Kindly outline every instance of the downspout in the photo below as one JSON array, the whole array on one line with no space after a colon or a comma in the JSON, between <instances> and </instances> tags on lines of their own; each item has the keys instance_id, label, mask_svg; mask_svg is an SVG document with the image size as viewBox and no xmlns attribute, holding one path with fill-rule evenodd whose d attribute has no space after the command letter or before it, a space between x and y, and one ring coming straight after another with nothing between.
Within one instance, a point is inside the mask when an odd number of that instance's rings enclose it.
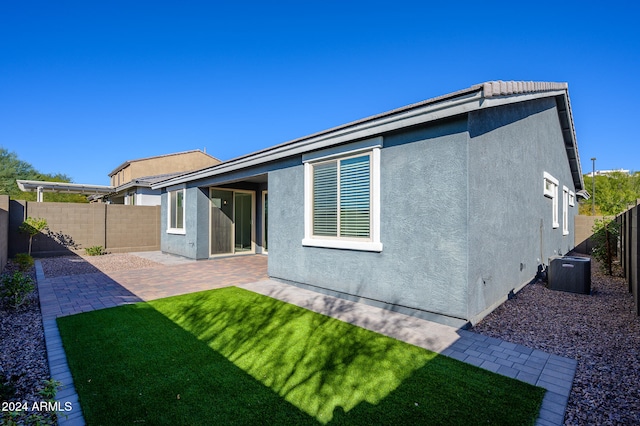
<instances>
[{"instance_id":1,"label":"downspout","mask_svg":"<svg viewBox=\"0 0 640 426\"><path fill-rule=\"evenodd\" d=\"M539 226L540 232L540 263L538 266L538 272L536 278L540 280L546 281L546 269L544 261L544 253L543 249L544 245L544 227L543 223L544 223L543 219L540 219L540 228Z\"/></svg>"}]
</instances>

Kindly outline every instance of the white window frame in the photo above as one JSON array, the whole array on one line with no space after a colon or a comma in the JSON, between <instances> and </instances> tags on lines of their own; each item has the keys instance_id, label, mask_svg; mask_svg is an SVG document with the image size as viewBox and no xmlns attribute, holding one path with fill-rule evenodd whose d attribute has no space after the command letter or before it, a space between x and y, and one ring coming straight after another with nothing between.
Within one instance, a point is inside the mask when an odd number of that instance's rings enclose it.
<instances>
[{"instance_id":1,"label":"white window frame","mask_svg":"<svg viewBox=\"0 0 640 426\"><path fill-rule=\"evenodd\" d=\"M167 190L167 233L172 234L186 234L186 188L183 184L182 186L178 187L171 188ZM171 226L172 222L172 215L171 217L172 207L171 209L172 198L171 194L181 192L182 192L182 216L183 222L181 228Z\"/></svg>"},{"instance_id":2,"label":"white window frame","mask_svg":"<svg viewBox=\"0 0 640 426\"><path fill-rule=\"evenodd\" d=\"M558 191L559 181L550 174L544 171L543 178L543 185L544 196L552 199L552 226L554 229L560 226L559 222L558 211Z\"/></svg>"},{"instance_id":3,"label":"white window frame","mask_svg":"<svg viewBox=\"0 0 640 426\"><path fill-rule=\"evenodd\" d=\"M303 155L304 173L304 211L305 235L302 241L302 246L353 250L362 251L380 252L384 249L380 239L380 159L382 143L382 136L339 147L335 147L309 154ZM313 235L313 165L332 160L338 160L365 154L370 154L371 183L370 200L370 237L365 239L349 237L339 237L317 236Z\"/></svg>"},{"instance_id":4,"label":"white window frame","mask_svg":"<svg viewBox=\"0 0 640 426\"><path fill-rule=\"evenodd\" d=\"M569 194L570 196L569 189L565 186L563 186L563 205L562 209L563 217L562 216L563 224L562 222L563 235L569 235L569 219L568 215L569 201Z\"/></svg>"},{"instance_id":5,"label":"white window frame","mask_svg":"<svg viewBox=\"0 0 640 426\"><path fill-rule=\"evenodd\" d=\"M575 205L575 193L573 191L569 191L569 203L568 203L570 207L574 207Z\"/></svg>"}]
</instances>

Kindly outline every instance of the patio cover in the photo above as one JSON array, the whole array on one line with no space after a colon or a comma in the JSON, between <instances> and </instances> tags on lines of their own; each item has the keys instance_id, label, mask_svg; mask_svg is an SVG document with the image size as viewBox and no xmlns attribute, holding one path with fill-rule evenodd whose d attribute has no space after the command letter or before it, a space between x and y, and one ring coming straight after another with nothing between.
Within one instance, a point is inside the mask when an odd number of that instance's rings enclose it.
<instances>
[{"instance_id":1,"label":"patio cover","mask_svg":"<svg viewBox=\"0 0 640 426\"><path fill-rule=\"evenodd\" d=\"M43 202L43 192L71 193L89 195L105 195L114 191L116 187L99 185L80 184L61 182L36 181L26 180L16 180L17 184L21 191L28 192L37 192L37 202Z\"/></svg>"}]
</instances>

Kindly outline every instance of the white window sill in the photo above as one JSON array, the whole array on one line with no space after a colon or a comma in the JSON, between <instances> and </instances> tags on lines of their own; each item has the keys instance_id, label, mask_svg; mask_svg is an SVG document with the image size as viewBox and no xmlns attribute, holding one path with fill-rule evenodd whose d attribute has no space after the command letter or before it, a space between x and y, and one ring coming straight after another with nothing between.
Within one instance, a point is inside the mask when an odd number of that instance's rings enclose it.
<instances>
[{"instance_id":1,"label":"white window sill","mask_svg":"<svg viewBox=\"0 0 640 426\"><path fill-rule=\"evenodd\" d=\"M166 230L167 234L171 234L184 235L186 234L186 231L183 229L175 229L171 228Z\"/></svg>"},{"instance_id":2,"label":"white window sill","mask_svg":"<svg viewBox=\"0 0 640 426\"><path fill-rule=\"evenodd\" d=\"M305 238L301 241L303 246L316 247L361 251L378 252L382 252L383 248L383 244L379 242L373 242L369 241L363 242L359 241L339 240L327 240L311 238Z\"/></svg>"}]
</instances>

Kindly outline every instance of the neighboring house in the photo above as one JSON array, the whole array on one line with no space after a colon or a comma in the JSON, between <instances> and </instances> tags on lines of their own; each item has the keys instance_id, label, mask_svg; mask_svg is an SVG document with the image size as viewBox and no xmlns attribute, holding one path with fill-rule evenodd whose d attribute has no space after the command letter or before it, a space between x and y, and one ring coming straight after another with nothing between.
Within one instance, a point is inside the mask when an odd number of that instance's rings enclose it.
<instances>
[{"instance_id":1,"label":"neighboring house","mask_svg":"<svg viewBox=\"0 0 640 426\"><path fill-rule=\"evenodd\" d=\"M154 184L192 171L220 164L219 160L199 150L193 150L176 153L126 161L112 171L109 175L111 182L110 186L56 182L21 180L17 180L17 184L22 191L29 192L37 192L37 202L45 201L43 196L45 192L59 192L81 194L87 195L90 202L105 202L116 204L156 206L161 204L161 189L151 189Z\"/></svg>"},{"instance_id":2,"label":"neighboring house","mask_svg":"<svg viewBox=\"0 0 640 426\"><path fill-rule=\"evenodd\" d=\"M520 82L490 82L346 124L156 184L153 189L163 189L161 251L196 259L269 251L268 276L306 288L457 326L476 322L535 277L551 256L565 254L574 247L574 218L579 207L575 198L584 187L566 83Z\"/></svg>"},{"instance_id":3,"label":"neighboring house","mask_svg":"<svg viewBox=\"0 0 640 426\"><path fill-rule=\"evenodd\" d=\"M163 180L191 171L219 164L219 160L199 150L183 152L126 161L112 171L109 175L114 191L105 197L111 203L116 204L139 205L160 205L160 190L152 190L152 185Z\"/></svg>"}]
</instances>

